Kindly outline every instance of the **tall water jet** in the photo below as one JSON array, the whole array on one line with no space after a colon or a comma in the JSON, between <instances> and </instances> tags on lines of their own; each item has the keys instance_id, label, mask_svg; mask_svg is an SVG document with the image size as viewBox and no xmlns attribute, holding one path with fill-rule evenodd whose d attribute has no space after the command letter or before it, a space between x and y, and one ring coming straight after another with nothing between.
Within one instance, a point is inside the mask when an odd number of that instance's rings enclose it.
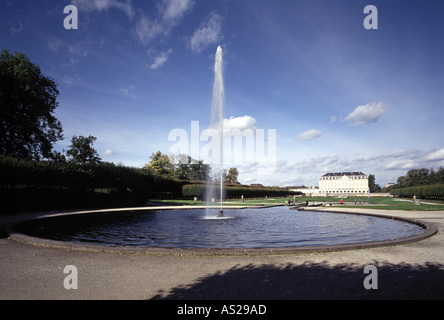
<instances>
[{"instance_id":1,"label":"tall water jet","mask_svg":"<svg viewBox=\"0 0 444 320\"><path fill-rule=\"evenodd\" d=\"M214 73L215 73L212 102L211 111L211 119L210 126L218 130L219 136L220 175L219 179L220 181L220 206L219 217L223 217L223 208L222 204L223 196L223 113L225 102L223 71L223 52L221 46L218 46L215 58ZM207 201L216 195L214 193L215 187L214 185L210 180L207 184Z\"/></svg>"}]
</instances>

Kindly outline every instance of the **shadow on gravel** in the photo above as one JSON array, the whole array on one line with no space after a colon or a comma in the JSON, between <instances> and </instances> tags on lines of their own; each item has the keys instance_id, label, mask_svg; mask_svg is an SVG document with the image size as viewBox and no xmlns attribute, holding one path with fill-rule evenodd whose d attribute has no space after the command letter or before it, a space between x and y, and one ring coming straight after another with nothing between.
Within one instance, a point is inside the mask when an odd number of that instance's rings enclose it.
<instances>
[{"instance_id":1,"label":"shadow on gravel","mask_svg":"<svg viewBox=\"0 0 444 320\"><path fill-rule=\"evenodd\" d=\"M306 262L301 265L288 264L279 266L269 265L255 266L251 264L244 266L237 265L225 272L221 272L197 279L195 283L177 287L168 292L161 291L152 299L180 300L184 299L189 300L197 299L202 300L242 300L246 299L265 300L306 299L444 299L444 264L427 263L423 265L401 264L392 264L388 262L372 263L377 267L378 277L378 289L366 290L363 285L365 278L371 274L364 274L364 266L355 264L347 264L331 266L325 261L321 263Z\"/></svg>"}]
</instances>

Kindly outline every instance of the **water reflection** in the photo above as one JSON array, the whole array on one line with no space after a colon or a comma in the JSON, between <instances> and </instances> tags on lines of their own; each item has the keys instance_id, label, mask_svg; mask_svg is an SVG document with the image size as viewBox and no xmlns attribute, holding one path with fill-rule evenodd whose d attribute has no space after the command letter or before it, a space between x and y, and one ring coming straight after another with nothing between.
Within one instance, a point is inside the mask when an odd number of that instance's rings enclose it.
<instances>
[{"instance_id":1,"label":"water reflection","mask_svg":"<svg viewBox=\"0 0 444 320\"><path fill-rule=\"evenodd\" d=\"M57 217L32 221L23 224L20 228L23 233L39 237L57 240L124 246L155 247L194 247L217 248L258 248L312 246L353 243L394 239L409 236L424 231L418 226L400 221L367 216L319 212L301 212L282 207L262 209L226 210L226 215L231 219L206 219L205 210L177 210L136 212L102 213Z\"/></svg>"}]
</instances>

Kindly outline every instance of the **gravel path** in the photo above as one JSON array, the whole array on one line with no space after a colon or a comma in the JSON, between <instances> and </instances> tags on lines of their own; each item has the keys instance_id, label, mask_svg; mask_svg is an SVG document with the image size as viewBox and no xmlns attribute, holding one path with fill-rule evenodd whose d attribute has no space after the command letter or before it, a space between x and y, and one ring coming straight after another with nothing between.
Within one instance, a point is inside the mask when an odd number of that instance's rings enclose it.
<instances>
[{"instance_id":1,"label":"gravel path","mask_svg":"<svg viewBox=\"0 0 444 320\"><path fill-rule=\"evenodd\" d=\"M120 254L74 251L39 247L12 241L2 234L0 241L0 299L221 299L225 300L252 299L444 299L444 211L429 212L371 211L367 212L414 219L435 224L439 231L436 235L425 240L405 245L359 250L314 254L299 254L275 256L214 256L210 257ZM69 265L75 266L78 271L78 290L67 290L64 286L65 275L64 268ZM364 268L369 265L377 266L378 289L365 290L363 283L368 274L364 274ZM0 221L4 224L12 221L4 218Z\"/></svg>"}]
</instances>

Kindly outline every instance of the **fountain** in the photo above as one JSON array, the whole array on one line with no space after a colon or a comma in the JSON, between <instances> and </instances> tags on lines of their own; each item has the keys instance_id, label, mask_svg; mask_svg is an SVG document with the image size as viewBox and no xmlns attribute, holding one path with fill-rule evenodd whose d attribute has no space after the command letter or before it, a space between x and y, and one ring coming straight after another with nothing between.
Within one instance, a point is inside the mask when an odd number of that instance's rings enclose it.
<instances>
[{"instance_id":1,"label":"fountain","mask_svg":"<svg viewBox=\"0 0 444 320\"><path fill-rule=\"evenodd\" d=\"M216 248L216 253L221 254L220 248L234 249L234 254L245 254L246 250L270 248L274 255L279 249L308 248L309 252L322 250L331 251L333 247L343 250L343 245L354 245L362 249L362 243L379 246L381 241L394 242L409 238L417 239L415 235L427 233L422 226L410 222L371 216L321 212L296 212L283 207L276 207L265 209L230 210L230 217L224 216L223 205L223 117L224 101L223 56L222 49L219 45L216 53L214 70L215 75L211 113L211 126L218 129L220 145L220 207L218 215L209 215L210 206L207 202L206 209L194 209L180 210L173 208L164 211L153 208L140 208L90 211L51 216L22 223L15 228L20 232L26 234L24 242L30 236L64 242L69 241L70 248L77 242L83 248L85 244L123 247L152 248L157 253L159 248L166 248L167 254L171 254L173 248L201 248L205 254L212 248ZM206 201L216 201L216 185L208 180ZM207 215L202 218L203 211ZM426 237L435 233L428 233Z\"/></svg>"},{"instance_id":2,"label":"fountain","mask_svg":"<svg viewBox=\"0 0 444 320\"><path fill-rule=\"evenodd\" d=\"M223 112L225 101L223 70L223 52L221 46L218 46L215 58L214 73L215 73L211 111L211 117L210 126L218 129L219 137L219 144L220 148L219 152L220 158L220 198L220 208L218 218L224 218L222 200L223 202ZM208 209L209 205L208 200L214 196L215 186L208 178L207 185L207 217L208 215Z\"/></svg>"},{"instance_id":3,"label":"fountain","mask_svg":"<svg viewBox=\"0 0 444 320\"><path fill-rule=\"evenodd\" d=\"M177 209L161 210L141 208L137 210L99 210L85 214L79 214L55 215L22 223L15 227L15 231L29 236L57 241L69 242L69 246L76 244L83 247L90 245L102 245L127 249L134 248L151 248L157 253L160 248L168 248L164 252L171 253L171 248L199 248L207 250L212 249L234 249L226 252L245 252L242 248L248 250L269 248L276 252L281 249L303 250L303 248L310 247L317 251L334 246L357 244L356 247L362 249L364 242L368 245L379 244L384 241L415 236L425 231L424 227L401 220L371 216L321 212L295 211L283 206L264 209L230 209L230 217L219 218L203 217L204 209Z\"/></svg>"}]
</instances>

